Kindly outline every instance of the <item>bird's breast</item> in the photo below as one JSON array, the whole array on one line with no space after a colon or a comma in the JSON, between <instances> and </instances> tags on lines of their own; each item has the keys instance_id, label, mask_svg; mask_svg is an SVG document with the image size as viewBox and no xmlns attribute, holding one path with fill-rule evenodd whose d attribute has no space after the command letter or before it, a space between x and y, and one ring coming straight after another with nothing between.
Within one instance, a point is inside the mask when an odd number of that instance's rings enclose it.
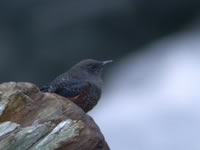
<instances>
[{"instance_id":1,"label":"bird's breast","mask_svg":"<svg viewBox=\"0 0 200 150\"><path fill-rule=\"evenodd\" d=\"M80 107L86 112L87 112L93 108L97 103L100 97L101 93L101 89L100 89L96 86L95 85L91 85L91 86L85 88L81 90L79 94L78 95L74 97L72 97L68 98Z\"/></svg>"}]
</instances>

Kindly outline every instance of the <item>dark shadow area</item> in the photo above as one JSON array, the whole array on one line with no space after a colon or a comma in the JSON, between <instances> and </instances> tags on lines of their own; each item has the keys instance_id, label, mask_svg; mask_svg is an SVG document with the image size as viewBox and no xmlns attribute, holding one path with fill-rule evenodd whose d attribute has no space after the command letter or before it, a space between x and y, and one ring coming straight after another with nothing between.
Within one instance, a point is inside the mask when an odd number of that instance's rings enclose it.
<instances>
[{"instance_id":1,"label":"dark shadow area","mask_svg":"<svg viewBox=\"0 0 200 150\"><path fill-rule=\"evenodd\" d=\"M189 24L193 19L199 15L200 5L200 1L194 0L168 0L163 1L157 0L142 0L92 1L88 0L84 1L79 0L77 1L36 1L30 0L24 1L20 0L16 1L4 0L0 2L0 67L1 71L0 78L1 82L14 80L15 81L29 81L40 85L46 83L78 61L87 58L95 58L101 60L112 59L117 60L133 51L137 52L139 48L144 47L146 44L180 30Z\"/></svg>"}]
</instances>

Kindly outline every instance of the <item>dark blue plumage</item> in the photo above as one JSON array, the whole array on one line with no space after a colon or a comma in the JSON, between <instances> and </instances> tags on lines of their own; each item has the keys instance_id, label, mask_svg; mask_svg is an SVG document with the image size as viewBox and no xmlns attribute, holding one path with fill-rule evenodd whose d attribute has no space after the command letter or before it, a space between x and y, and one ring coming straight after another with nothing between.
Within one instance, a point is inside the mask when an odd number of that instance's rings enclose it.
<instances>
[{"instance_id":1,"label":"dark blue plumage","mask_svg":"<svg viewBox=\"0 0 200 150\"><path fill-rule=\"evenodd\" d=\"M93 108L97 103L101 95L102 83L101 75L105 64L106 64L112 61L99 61L91 59L87 59L82 61L75 65L68 71L64 73L59 76L49 84L47 86L43 86L43 87L39 89L43 92L55 93L68 98L79 106L86 112L87 112Z\"/></svg>"}]
</instances>

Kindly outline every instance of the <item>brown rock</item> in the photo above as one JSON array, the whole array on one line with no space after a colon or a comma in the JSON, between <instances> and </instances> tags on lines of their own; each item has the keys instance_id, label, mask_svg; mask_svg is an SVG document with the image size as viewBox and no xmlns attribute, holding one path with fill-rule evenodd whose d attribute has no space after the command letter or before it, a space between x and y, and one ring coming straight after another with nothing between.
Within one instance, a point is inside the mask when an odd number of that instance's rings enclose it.
<instances>
[{"instance_id":1,"label":"brown rock","mask_svg":"<svg viewBox=\"0 0 200 150\"><path fill-rule=\"evenodd\" d=\"M59 96L55 94L44 93L40 92L38 88L34 85L30 83L22 83L9 82L0 85L0 150L24 150L28 149L35 150L92 150L110 150L100 130L91 117L86 114L75 104L69 100L63 97Z\"/></svg>"}]
</instances>

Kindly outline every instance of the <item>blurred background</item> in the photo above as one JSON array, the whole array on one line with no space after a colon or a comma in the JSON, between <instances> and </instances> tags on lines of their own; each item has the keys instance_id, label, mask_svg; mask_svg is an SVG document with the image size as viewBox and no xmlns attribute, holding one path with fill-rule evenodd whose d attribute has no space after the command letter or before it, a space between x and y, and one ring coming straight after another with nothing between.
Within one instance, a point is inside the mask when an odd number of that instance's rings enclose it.
<instances>
[{"instance_id":1,"label":"blurred background","mask_svg":"<svg viewBox=\"0 0 200 150\"><path fill-rule=\"evenodd\" d=\"M199 90L200 78L200 1L196 0L107 0L96 1L88 0L82 1L62 0L56 1L20 0L16 1L6 0L0 0L0 82L15 81L25 81L32 82L40 86L49 82L59 74L69 69L72 65L85 58L92 58L100 60L114 59L114 63L107 67L104 77L105 82L103 96L96 108L89 113L95 120L101 129L112 150L200 150L200 94Z\"/></svg>"}]
</instances>

